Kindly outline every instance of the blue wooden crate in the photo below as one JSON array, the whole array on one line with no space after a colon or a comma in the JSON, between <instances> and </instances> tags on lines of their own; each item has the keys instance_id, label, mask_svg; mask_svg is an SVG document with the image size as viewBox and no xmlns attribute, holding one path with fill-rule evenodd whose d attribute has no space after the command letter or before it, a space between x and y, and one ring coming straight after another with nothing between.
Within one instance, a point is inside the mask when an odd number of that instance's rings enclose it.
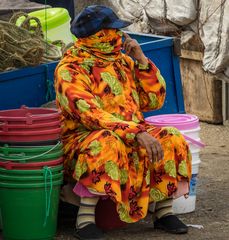
<instances>
[{"instance_id":1,"label":"blue wooden crate","mask_svg":"<svg viewBox=\"0 0 229 240\"><path fill-rule=\"evenodd\" d=\"M55 95L53 87L53 75L57 62L52 62L35 67L31 67L0 73L0 110L18 108L22 105L25 105L31 107L37 107L55 98ZM172 38L146 34L136 34L130 33L131 37L135 38L140 44L147 57L153 60L153 62L157 65L166 81L167 87L167 93L164 106L160 110L144 113L145 117L152 115L174 113L185 113L182 88L180 74L179 57L174 54L173 47L174 43Z\"/></svg>"},{"instance_id":2,"label":"blue wooden crate","mask_svg":"<svg viewBox=\"0 0 229 240\"><path fill-rule=\"evenodd\" d=\"M131 37L135 38L140 44L145 55L154 62L159 69L166 82L167 87L166 92L166 97L165 102L163 106L160 110L143 113L146 118L147 117L153 115L165 114L180 113L185 113L184 104L183 93L180 72L180 67L179 58L174 52L174 39L171 37L166 37L147 34L131 34L130 32Z\"/></svg>"},{"instance_id":3,"label":"blue wooden crate","mask_svg":"<svg viewBox=\"0 0 229 240\"><path fill-rule=\"evenodd\" d=\"M38 107L55 97L53 86L53 76L55 68L56 68L57 62L50 63L44 64L34 67L29 67L11 71L0 73L0 110L19 108L20 106L25 105L29 107Z\"/></svg>"}]
</instances>

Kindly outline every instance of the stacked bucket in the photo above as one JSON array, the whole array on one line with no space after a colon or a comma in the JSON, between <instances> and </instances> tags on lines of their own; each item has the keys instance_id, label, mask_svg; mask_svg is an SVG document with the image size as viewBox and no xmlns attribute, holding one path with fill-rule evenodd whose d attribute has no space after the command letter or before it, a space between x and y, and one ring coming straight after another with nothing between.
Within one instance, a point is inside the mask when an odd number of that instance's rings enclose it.
<instances>
[{"instance_id":1,"label":"stacked bucket","mask_svg":"<svg viewBox=\"0 0 229 240\"><path fill-rule=\"evenodd\" d=\"M192 178L191 178L189 195L188 199L183 196L178 198L173 201L173 209L174 213L179 214L187 213L191 212L195 210L196 200L196 193L197 179L199 170L199 166L201 162L199 153L201 149L205 146L200 139L200 126L198 117L194 115L188 114L165 114L161 115L153 116L146 118L147 122L157 127L164 127L168 126L175 127L180 130L186 140L189 144L190 148L190 151L192 155Z\"/></svg>"},{"instance_id":2,"label":"stacked bucket","mask_svg":"<svg viewBox=\"0 0 229 240\"><path fill-rule=\"evenodd\" d=\"M63 158L62 145L60 141L60 114L56 109L32 108L23 107L19 109L0 111L0 216L2 224L3 236L4 240L50 240L54 239L56 233L57 217L60 187L63 181Z\"/></svg>"}]
</instances>

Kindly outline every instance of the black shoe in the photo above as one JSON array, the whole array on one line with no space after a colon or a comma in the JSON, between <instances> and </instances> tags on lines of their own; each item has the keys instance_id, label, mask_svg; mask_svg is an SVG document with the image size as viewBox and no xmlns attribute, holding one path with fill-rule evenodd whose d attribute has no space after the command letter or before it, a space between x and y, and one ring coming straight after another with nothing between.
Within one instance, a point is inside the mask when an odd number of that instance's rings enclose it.
<instances>
[{"instance_id":1,"label":"black shoe","mask_svg":"<svg viewBox=\"0 0 229 240\"><path fill-rule=\"evenodd\" d=\"M154 223L154 228L157 229L161 229L166 231L167 232L175 234L183 234L188 232L188 226L187 226L180 220L174 215L170 215L166 216L156 220Z\"/></svg>"},{"instance_id":2,"label":"black shoe","mask_svg":"<svg viewBox=\"0 0 229 240\"><path fill-rule=\"evenodd\" d=\"M82 240L105 240L105 238L103 232L94 224L92 223L80 229L77 229L74 235L77 239Z\"/></svg>"}]
</instances>

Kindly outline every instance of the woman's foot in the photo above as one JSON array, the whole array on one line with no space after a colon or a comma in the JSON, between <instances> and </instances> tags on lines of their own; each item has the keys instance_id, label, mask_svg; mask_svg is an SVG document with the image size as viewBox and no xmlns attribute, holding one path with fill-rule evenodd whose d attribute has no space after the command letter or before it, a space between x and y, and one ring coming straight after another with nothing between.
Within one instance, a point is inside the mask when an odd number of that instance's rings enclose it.
<instances>
[{"instance_id":1,"label":"woman's foot","mask_svg":"<svg viewBox=\"0 0 229 240\"><path fill-rule=\"evenodd\" d=\"M188 232L188 226L185 225L179 218L174 215L168 215L163 217L159 219L157 219L154 223L154 228L157 229L161 229L166 231L167 232L175 234L183 234Z\"/></svg>"},{"instance_id":2,"label":"woman's foot","mask_svg":"<svg viewBox=\"0 0 229 240\"><path fill-rule=\"evenodd\" d=\"M104 234L103 233L95 224L91 223L80 229L77 229L74 235L77 239L82 240L105 240Z\"/></svg>"}]
</instances>

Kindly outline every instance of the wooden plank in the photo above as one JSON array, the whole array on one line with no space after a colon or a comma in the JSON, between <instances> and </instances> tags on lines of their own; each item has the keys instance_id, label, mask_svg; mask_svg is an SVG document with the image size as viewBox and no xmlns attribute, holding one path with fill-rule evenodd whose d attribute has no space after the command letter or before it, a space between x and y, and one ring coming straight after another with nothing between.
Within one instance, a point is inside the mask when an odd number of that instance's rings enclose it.
<instances>
[{"instance_id":1,"label":"wooden plank","mask_svg":"<svg viewBox=\"0 0 229 240\"><path fill-rule=\"evenodd\" d=\"M199 61L203 62L202 61L203 57L203 53L202 52L194 51L186 50L182 49L181 52L181 58L194 60Z\"/></svg>"},{"instance_id":2,"label":"wooden plank","mask_svg":"<svg viewBox=\"0 0 229 240\"><path fill-rule=\"evenodd\" d=\"M229 125L229 83L223 81L222 83L223 87L222 92L222 105L223 117L223 121L224 125Z\"/></svg>"},{"instance_id":3,"label":"wooden plank","mask_svg":"<svg viewBox=\"0 0 229 240\"><path fill-rule=\"evenodd\" d=\"M180 69L180 64L179 57L175 55L172 55L172 61L174 73L174 77L175 81L174 80L175 87L175 91L177 98L177 103L179 111L179 113L185 113L184 108L185 110L184 102L184 98L182 88L181 74Z\"/></svg>"},{"instance_id":4,"label":"wooden plank","mask_svg":"<svg viewBox=\"0 0 229 240\"><path fill-rule=\"evenodd\" d=\"M202 63L198 60L189 59L185 58L181 58L181 72L183 88L185 105L186 112L193 114L198 116L200 120L213 123L223 123L222 110L222 81L218 80L211 74L204 71L202 67Z\"/></svg>"}]
</instances>

